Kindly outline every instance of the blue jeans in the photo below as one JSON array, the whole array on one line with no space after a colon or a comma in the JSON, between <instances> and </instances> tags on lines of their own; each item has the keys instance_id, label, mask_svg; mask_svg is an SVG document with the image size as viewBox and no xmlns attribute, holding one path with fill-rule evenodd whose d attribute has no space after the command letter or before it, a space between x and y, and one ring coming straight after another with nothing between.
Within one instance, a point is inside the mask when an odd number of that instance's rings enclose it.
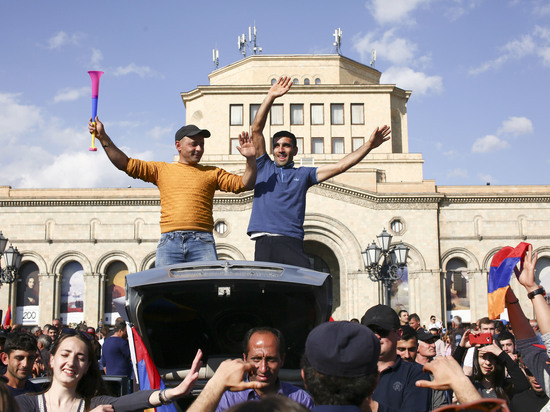
<instances>
[{"instance_id":1,"label":"blue jeans","mask_svg":"<svg viewBox=\"0 0 550 412\"><path fill-rule=\"evenodd\" d=\"M217 256L214 239L212 233L195 231L174 231L162 234L156 250L156 256L155 267L161 267L179 263L199 261L208 261L217 260Z\"/></svg>"}]
</instances>

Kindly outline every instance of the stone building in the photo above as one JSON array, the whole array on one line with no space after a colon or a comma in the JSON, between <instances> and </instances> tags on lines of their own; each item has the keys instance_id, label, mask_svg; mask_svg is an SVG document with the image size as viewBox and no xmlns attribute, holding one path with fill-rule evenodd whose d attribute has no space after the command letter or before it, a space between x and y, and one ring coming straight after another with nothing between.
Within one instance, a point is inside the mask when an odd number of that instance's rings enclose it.
<instances>
[{"instance_id":1,"label":"stone building","mask_svg":"<svg viewBox=\"0 0 550 412\"><path fill-rule=\"evenodd\" d=\"M291 130L299 139L298 165L317 166L337 161L364 143L375 127L390 124L393 137L348 172L309 189L305 223L305 246L315 269L329 271L334 277L334 319L360 317L368 307L380 301L380 285L368 279L361 253L384 228L393 235L393 244L402 242L410 248L407 271L392 290L392 306L418 313L426 324L431 314L445 320L459 313L465 322L487 315L487 277L492 256L502 247L529 241L540 254L536 275L550 288L550 186L437 186L435 181L423 179L423 155L408 152L407 102L412 92L390 84L379 84L381 72L340 55L254 55L210 73L210 83L181 94L186 110L186 122L212 131L202 163L217 165L234 172L243 172L244 162L236 150L238 133L248 129L271 83L284 74L295 81L291 91L274 103L264 133L266 138L281 130ZM19 281L0 288L0 309L5 311L10 303L16 322L41 325L61 316L65 322L86 320L92 325L103 319L109 324L113 318L112 299L124 293L124 275L153 267L156 244L159 237L159 200L157 188L99 189L14 189L0 186L0 229L24 255ZM238 195L219 193L214 202L215 235L220 259L252 260L254 243L245 235L252 204L252 192ZM520 293L520 302L528 315L533 315L527 298ZM272 217L284 224L285 210ZM34 296L35 304L29 304L28 296Z\"/></svg>"}]
</instances>

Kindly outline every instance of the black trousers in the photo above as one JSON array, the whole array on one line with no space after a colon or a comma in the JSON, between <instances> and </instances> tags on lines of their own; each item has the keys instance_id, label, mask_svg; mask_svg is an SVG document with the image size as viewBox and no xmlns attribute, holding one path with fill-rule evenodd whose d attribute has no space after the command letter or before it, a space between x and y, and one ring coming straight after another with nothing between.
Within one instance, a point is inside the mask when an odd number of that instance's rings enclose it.
<instances>
[{"instance_id":1,"label":"black trousers","mask_svg":"<svg viewBox=\"0 0 550 412\"><path fill-rule=\"evenodd\" d=\"M296 238L284 236L263 236L255 239L255 261L262 261L285 264L308 268L311 268L309 259L305 253L302 240Z\"/></svg>"}]
</instances>

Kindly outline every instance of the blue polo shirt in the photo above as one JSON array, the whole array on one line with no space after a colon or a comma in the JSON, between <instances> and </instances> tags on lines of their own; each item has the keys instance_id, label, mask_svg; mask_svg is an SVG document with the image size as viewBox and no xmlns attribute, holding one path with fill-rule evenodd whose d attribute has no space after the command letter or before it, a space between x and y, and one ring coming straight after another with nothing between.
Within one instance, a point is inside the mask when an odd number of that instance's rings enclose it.
<instances>
[{"instance_id":1,"label":"blue polo shirt","mask_svg":"<svg viewBox=\"0 0 550 412\"><path fill-rule=\"evenodd\" d=\"M304 236L303 224L305 218L306 198L307 190L312 186L318 183L317 176L317 167L303 167L295 168L293 162L280 168L266 153L257 159L257 176L255 185L253 207L247 232L249 236L254 232L265 232L287 236L303 240Z\"/></svg>"},{"instance_id":2,"label":"blue polo shirt","mask_svg":"<svg viewBox=\"0 0 550 412\"><path fill-rule=\"evenodd\" d=\"M395 411L405 411L410 412L429 411L431 408L431 390L426 388L420 388L415 386L415 382L419 380L430 380L429 374L422 371L422 366L418 364L404 361L398 356L394 365L381 372L379 382L373 393L372 398L379 403L378 412Z\"/></svg>"}]
</instances>

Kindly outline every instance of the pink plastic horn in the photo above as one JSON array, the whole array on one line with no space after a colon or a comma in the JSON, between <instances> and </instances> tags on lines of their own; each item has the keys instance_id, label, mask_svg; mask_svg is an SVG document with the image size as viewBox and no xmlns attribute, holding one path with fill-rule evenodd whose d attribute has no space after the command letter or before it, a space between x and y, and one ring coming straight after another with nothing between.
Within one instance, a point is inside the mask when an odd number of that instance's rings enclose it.
<instances>
[{"instance_id":1,"label":"pink plastic horn","mask_svg":"<svg viewBox=\"0 0 550 412\"><path fill-rule=\"evenodd\" d=\"M92 86L92 121L95 127L95 119L97 115L98 95L100 78L104 72L100 71L88 71L91 78ZM95 131L92 135L92 144L88 151L97 151L97 148L95 146Z\"/></svg>"}]
</instances>

